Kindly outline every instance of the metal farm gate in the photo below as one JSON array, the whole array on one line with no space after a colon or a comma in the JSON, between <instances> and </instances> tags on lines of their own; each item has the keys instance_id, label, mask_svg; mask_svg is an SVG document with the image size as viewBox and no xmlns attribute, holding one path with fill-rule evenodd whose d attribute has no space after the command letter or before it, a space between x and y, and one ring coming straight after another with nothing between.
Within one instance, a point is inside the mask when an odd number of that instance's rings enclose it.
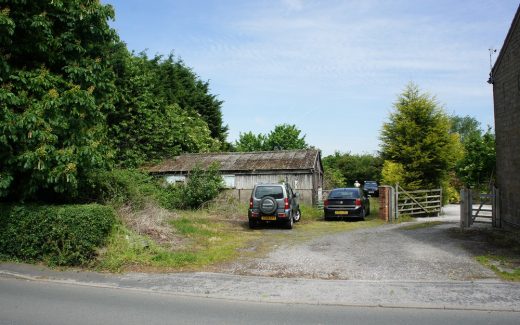
<instances>
[{"instance_id":1,"label":"metal farm gate","mask_svg":"<svg viewBox=\"0 0 520 325\"><path fill-rule=\"evenodd\" d=\"M379 186L380 198L379 206L380 204L380 218L389 222L393 222L399 219L403 215L407 215L416 217L421 216L437 216L440 214L442 206L442 190L440 189L423 190L407 191L397 184L396 184L395 188L390 186Z\"/></svg>"},{"instance_id":2,"label":"metal farm gate","mask_svg":"<svg viewBox=\"0 0 520 325\"><path fill-rule=\"evenodd\" d=\"M461 213L460 212L461 217L460 224L461 228L468 228L475 223L486 223L490 224L494 227L501 227L500 211L498 201L499 203L499 190L493 186L490 193L481 193L475 190L465 188L461 190L461 201L460 205Z\"/></svg>"},{"instance_id":3,"label":"metal farm gate","mask_svg":"<svg viewBox=\"0 0 520 325\"><path fill-rule=\"evenodd\" d=\"M399 215L422 216L437 216L440 214L442 206L442 189L420 190L409 191L405 190L398 184L396 184L396 202L397 206L396 213L396 219L398 219Z\"/></svg>"}]
</instances>

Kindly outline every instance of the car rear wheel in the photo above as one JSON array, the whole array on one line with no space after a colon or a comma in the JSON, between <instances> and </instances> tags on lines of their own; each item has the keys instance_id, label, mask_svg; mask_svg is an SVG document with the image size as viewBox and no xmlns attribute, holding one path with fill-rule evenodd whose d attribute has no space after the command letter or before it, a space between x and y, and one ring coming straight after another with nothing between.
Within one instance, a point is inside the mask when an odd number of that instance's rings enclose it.
<instances>
[{"instance_id":1,"label":"car rear wheel","mask_svg":"<svg viewBox=\"0 0 520 325\"><path fill-rule=\"evenodd\" d=\"M254 229L254 228L258 227L258 221L256 220L249 219L249 225L250 229Z\"/></svg>"},{"instance_id":2,"label":"car rear wheel","mask_svg":"<svg viewBox=\"0 0 520 325\"><path fill-rule=\"evenodd\" d=\"M360 214L361 221L362 220L364 221L365 220L366 212L364 208L363 208Z\"/></svg>"},{"instance_id":3,"label":"car rear wheel","mask_svg":"<svg viewBox=\"0 0 520 325\"><path fill-rule=\"evenodd\" d=\"M285 221L285 225L284 225L286 229L292 229L294 224L294 220L292 215L290 215L288 219L288 220Z\"/></svg>"}]
</instances>

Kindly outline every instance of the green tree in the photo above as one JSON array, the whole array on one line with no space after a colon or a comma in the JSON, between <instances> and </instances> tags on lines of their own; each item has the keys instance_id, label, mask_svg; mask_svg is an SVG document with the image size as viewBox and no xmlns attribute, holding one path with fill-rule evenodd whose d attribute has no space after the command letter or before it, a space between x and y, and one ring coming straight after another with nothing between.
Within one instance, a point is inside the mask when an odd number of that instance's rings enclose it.
<instances>
[{"instance_id":1,"label":"green tree","mask_svg":"<svg viewBox=\"0 0 520 325\"><path fill-rule=\"evenodd\" d=\"M309 147L305 140L305 135L301 136L301 131L294 125L284 124L274 126L274 130L269 133L266 138L265 145L265 150L282 150L305 149Z\"/></svg>"},{"instance_id":2,"label":"green tree","mask_svg":"<svg viewBox=\"0 0 520 325\"><path fill-rule=\"evenodd\" d=\"M324 166L324 170L323 183L324 189L331 189L340 187L344 187L346 184L345 178L344 177L340 170L333 168L325 168Z\"/></svg>"},{"instance_id":3,"label":"green tree","mask_svg":"<svg viewBox=\"0 0 520 325\"><path fill-rule=\"evenodd\" d=\"M217 139L212 138L210 129L208 125L198 112L191 108L181 108L175 101L179 99L169 96L163 83L164 79L160 78L163 69L168 70L174 63L161 62L159 57L150 60L143 52L137 56L130 54L125 47L119 46L114 66L117 76L118 99L114 110L108 114L109 139L112 145L116 150L120 165L133 167L138 166L146 162L174 156L181 152L195 152L218 151L220 144ZM185 96L190 96L189 91Z\"/></svg>"},{"instance_id":4,"label":"green tree","mask_svg":"<svg viewBox=\"0 0 520 325\"><path fill-rule=\"evenodd\" d=\"M229 126L223 125L223 118L221 108L223 101L218 100L216 95L211 94L208 81L203 81L181 60L174 57L172 53L164 61L161 56L157 56L150 61L155 65L157 82L156 87L162 94L169 104L176 103L184 110L197 112L202 119L207 123L211 133L211 137L224 143L226 139Z\"/></svg>"},{"instance_id":5,"label":"green tree","mask_svg":"<svg viewBox=\"0 0 520 325\"><path fill-rule=\"evenodd\" d=\"M402 166L402 172L403 186L410 189L439 187L446 181L449 171L452 170L461 152L457 135L450 133L451 122L434 97L421 92L417 86L411 83L406 88L394 105L395 111L390 114L389 122L384 123L381 133L381 154L384 159Z\"/></svg>"},{"instance_id":6,"label":"green tree","mask_svg":"<svg viewBox=\"0 0 520 325\"><path fill-rule=\"evenodd\" d=\"M110 152L105 142L106 136L105 112L113 110L114 76L110 67L112 46L117 38L116 33L109 27L107 20L113 18L114 13L111 6L101 4L97 1L70 0L66 1L0 1L0 197L22 198L41 197L70 197L77 193L78 188L92 170L106 168L110 161Z\"/></svg>"},{"instance_id":7,"label":"green tree","mask_svg":"<svg viewBox=\"0 0 520 325\"><path fill-rule=\"evenodd\" d=\"M259 134L257 135L251 132L240 133L239 139L234 144L235 150L240 152L259 151L288 150L305 149L309 147L305 140L305 135L301 136L301 130L298 129L296 125L282 124L276 126L268 135Z\"/></svg>"},{"instance_id":8,"label":"green tree","mask_svg":"<svg viewBox=\"0 0 520 325\"><path fill-rule=\"evenodd\" d=\"M493 181L496 162L495 141L495 136L489 128L486 133L482 134L480 132L471 134L464 142L464 157L457 162L456 169L457 176L461 179L465 186L478 188L483 190L488 189L489 183Z\"/></svg>"},{"instance_id":9,"label":"green tree","mask_svg":"<svg viewBox=\"0 0 520 325\"><path fill-rule=\"evenodd\" d=\"M451 126L451 133L455 133L459 134L460 139L463 144L467 138L477 134L483 133L480 127L480 123L474 117L468 116L462 116L464 117L454 115L450 116Z\"/></svg>"},{"instance_id":10,"label":"green tree","mask_svg":"<svg viewBox=\"0 0 520 325\"><path fill-rule=\"evenodd\" d=\"M379 181L381 178L381 171L383 163L382 159L379 156L367 154L356 154L335 152L334 154L323 158L323 163L325 172L329 169L336 170L341 173L343 180L342 186L351 185L357 180L361 182L368 180L372 180Z\"/></svg>"},{"instance_id":11,"label":"green tree","mask_svg":"<svg viewBox=\"0 0 520 325\"><path fill-rule=\"evenodd\" d=\"M403 177L405 173L403 165L399 163L394 162L387 160L383 163L382 174L382 178L381 183L384 184L393 186L398 183L401 184L405 183Z\"/></svg>"},{"instance_id":12,"label":"green tree","mask_svg":"<svg viewBox=\"0 0 520 325\"><path fill-rule=\"evenodd\" d=\"M266 140L264 135L260 134L256 135L250 131L249 132L241 133L239 135L239 139L235 143L235 150L239 152L246 152L263 151L265 148L265 144Z\"/></svg>"}]
</instances>

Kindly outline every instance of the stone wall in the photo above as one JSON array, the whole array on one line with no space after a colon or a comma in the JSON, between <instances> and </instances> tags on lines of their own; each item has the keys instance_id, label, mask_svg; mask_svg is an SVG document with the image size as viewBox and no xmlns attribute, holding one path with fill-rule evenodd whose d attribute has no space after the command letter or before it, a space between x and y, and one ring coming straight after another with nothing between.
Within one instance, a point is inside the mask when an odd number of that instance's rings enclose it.
<instances>
[{"instance_id":1,"label":"stone wall","mask_svg":"<svg viewBox=\"0 0 520 325\"><path fill-rule=\"evenodd\" d=\"M496 142L497 157L496 184L500 191L500 204L502 227L520 227L520 30L519 15L518 11L493 70L493 84Z\"/></svg>"}]
</instances>

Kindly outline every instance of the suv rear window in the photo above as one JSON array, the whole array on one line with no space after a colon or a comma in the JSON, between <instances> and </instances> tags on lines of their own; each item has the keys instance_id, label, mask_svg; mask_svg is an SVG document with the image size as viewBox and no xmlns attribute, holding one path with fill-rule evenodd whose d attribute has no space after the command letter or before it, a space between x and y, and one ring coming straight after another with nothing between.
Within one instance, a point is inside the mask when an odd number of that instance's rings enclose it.
<instances>
[{"instance_id":1,"label":"suv rear window","mask_svg":"<svg viewBox=\"0 0 520 325\"><path fill-rule=\"evenodd\" d=\"M281 186L258 186L256 189L255 194L255 198L260 199L264 198L262 197L270 196L276 199L284 199L283 190Z\"/></svg>"},{"instance_id":2,"label":"suv rear window","mask_svg":"<svg viewBox=\"0 0 520 325\"><path fill-rule=\"evenodd\" d=\"M359 191L356 189L336 189L338 190L334 190L329 194L328 198L331 199L344 199L355 198L359 198Z\"/></svg>"}]
</instances>

